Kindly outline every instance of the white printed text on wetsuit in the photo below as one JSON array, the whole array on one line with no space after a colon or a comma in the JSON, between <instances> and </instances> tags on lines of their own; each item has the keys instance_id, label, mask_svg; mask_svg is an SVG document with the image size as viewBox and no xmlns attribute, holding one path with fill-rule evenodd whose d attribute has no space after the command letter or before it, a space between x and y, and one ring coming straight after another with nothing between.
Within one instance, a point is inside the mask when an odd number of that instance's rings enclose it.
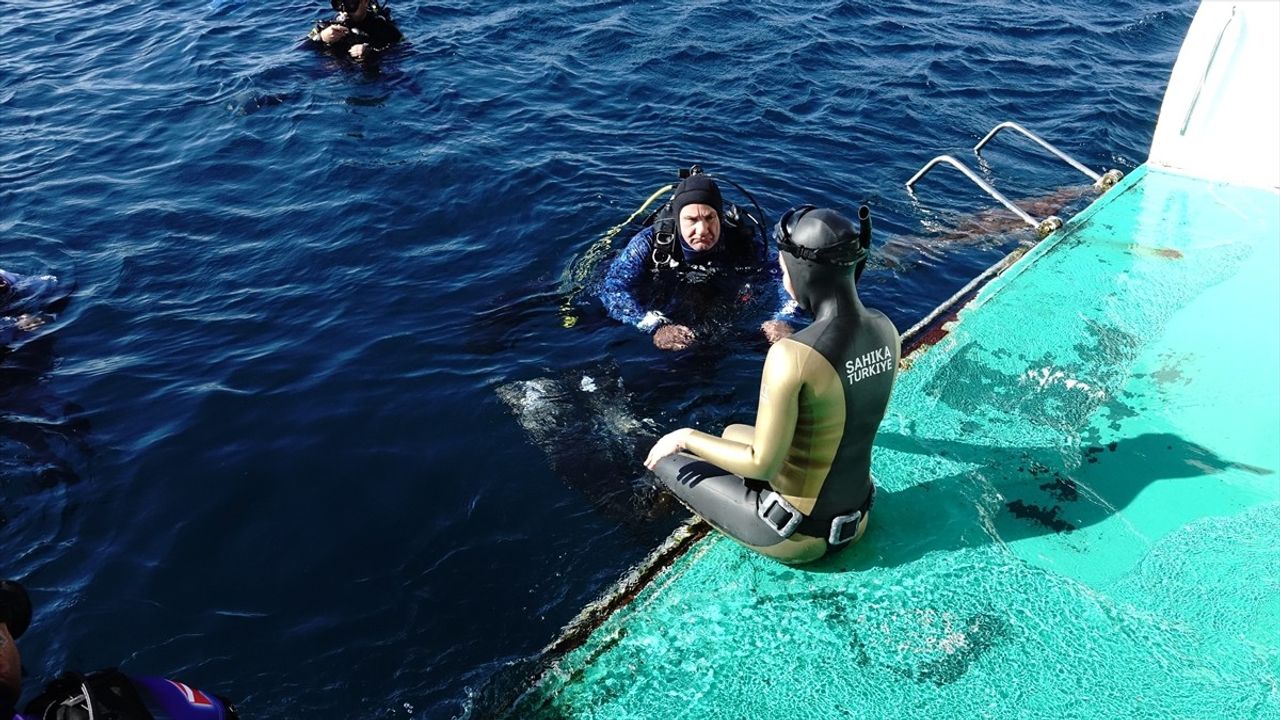
<instances>
[{"instance_id":1,"label":"white printed text on wetsuit","mask_svg":"<svg viewBox=\"0 0 1280 720\"><path fill-rule=\"evenodd\" d=\"M860 356L854 360L847 360L845 367L849 385L890 369L893 364L893 353L887 345L882 348L871 351Z\"/></svg>"}]
</instances>

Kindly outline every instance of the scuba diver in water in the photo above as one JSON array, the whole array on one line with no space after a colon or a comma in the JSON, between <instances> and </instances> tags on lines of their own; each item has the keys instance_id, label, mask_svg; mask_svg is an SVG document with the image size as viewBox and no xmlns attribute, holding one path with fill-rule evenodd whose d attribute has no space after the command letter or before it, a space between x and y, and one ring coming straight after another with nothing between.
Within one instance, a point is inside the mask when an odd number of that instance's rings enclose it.
<instances>
[{"instance_id":1,"label":"scuba diver in water","mask_svg":"<svg viewBox=\"0 0 1280 720\"><path fill-rule=\"evenodd\" d=\"M24 333L30 333L44 324L47 319L40 306L46 304L56 304L56 298L49 297L57 292L57 278L49 275L33 276L22 276L0 269L0 348L8 344Z\"/></svg>"},{"instance_id":2,"label":"scuba diver in water","mask_svg":"<svg viewBox=\"0 0 1280 720\"><path fill-rule=\"evenodd\" d=\"M653 334L654 345L665 350L684 350L696 340L688 317L668 317L681 305L688 306L742 295L743 281L767 271L763 231L756 232L762 221L733 205L725 206L718 183L696 165L681 174L682 178L667 206L658 211L656 221L636 234L612 263L602 283L601 299L610 318Z\"/></svg>"},{"instance_id":3,"label":"scuba diver in water","mask_svg":"<svg viewBox=\"0 0 1280 720\"><path fill-rule=\"evenodd\" d=\"M772 345L764 365L755 426L731 425L719 437L687 428L668 433L654 445L644 464L695 513L745 546L788 564L804 564L849 546L865 532L875 491L870 471L873 440L888 405L900 354L899 332L884 314L861 304L854 277L868 254L871 226L869 209L860 208L861 229L834 210L802 206L784 214L775 232L786 291L815 318L811 325Z\"/></svg>"},{"instance_id":4,"label":"scuba diver in water","mask_svg":"<svg viewBox=\"0 0 1280 720\"><path fill-rule=\"evenodd\" d=\"M357 60L370 60L403 37L391 18L390 9L376 0L331 0L331 4L337 14L333 20L319 21L310 33L307 39Z\"/></svg>"},{"instance_id":5,"label":"scuba diver in water","mask_svg":"<svg viewBox=\"0 0 1280 720\"><path fill-rule=\"evenodd\" d=\"M21 584L11 580L0 580L0 720L93 720L98 717L116 720L236 720L238 713L224 699L176 681L160 678L126 675L112 668L84 675L67 673L47 684L39 695L28 703L21 714L16 712L21 690L21 660L15 641L22 636L32 620L32 607L29 596Z\"/></svg>"}]
</instances>

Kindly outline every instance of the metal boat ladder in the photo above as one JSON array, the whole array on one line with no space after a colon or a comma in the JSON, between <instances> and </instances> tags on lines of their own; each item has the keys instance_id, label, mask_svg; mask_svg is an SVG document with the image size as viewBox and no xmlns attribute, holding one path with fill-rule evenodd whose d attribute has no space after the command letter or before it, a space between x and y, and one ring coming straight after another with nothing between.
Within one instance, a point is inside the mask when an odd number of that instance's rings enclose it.
<instances>
[{"instance_id":1,"label":"metal boat ladder","mask_svg":"<svg viewBox=\"0 0 1280 720\"><path fill-rule=\"evenodd\" d=\"M906 187L914 195L914 185L933 168L940 164L948 164L956 168L984 191L1036 230L1039 237L1044 238L1062 226L1063 221L1055 215L1038 221L1025 212L959 160L950 155L940 155L931 160L906 182ZM1036 135L1015 122L1005 121L994 127L974 148L974 153L980 156L982 148L1004 129L1013 129L1029 138L1094 181L1094 187L1103 193L1114 185L1124 176L1120 171L1113 169L1099 175Z\"/></svg>"}]
</instances>

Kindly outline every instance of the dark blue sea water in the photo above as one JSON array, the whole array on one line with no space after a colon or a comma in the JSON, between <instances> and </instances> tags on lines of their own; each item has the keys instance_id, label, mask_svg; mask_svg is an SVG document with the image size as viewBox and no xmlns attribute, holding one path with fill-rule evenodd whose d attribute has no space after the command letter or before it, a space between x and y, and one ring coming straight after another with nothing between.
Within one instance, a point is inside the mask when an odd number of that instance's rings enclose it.
<instances>
[{"instance_id":1,"label":"dark blue sea water","mask_svg":"<svg viewBox=\"0 0 1280 720\"><path fill-rule=\"evenodd\" d=\"M326 8L322 2L76 2L7 4L0 61L0 268L55 275L75 288L66 310L0 358L0 573L26 580L40 609L23 647L29 693L60 670L119 665L131 672L176 676L237 700L247 718L444 718L480 715L492 679L551 640L561 626L678 523L682 515L646 490L638 466L617 468L592 435L545 453L494 392L509 382L587 370L622 379L629 411L660 426L750 420L763 345L745 333L684 357L661 356L637 331L610 323L588 299L576 328L562 328L557 287L565 267L683 165L696 162L751 189L774 218L793 203L872 208L883 253L866 275L863 296L905 328L1030 235L1010 224L950 233L992 203L945 168L924 180L916 203L901 184L935 153L967 151L997 121L1017 119L1094 168L1130 169L1144 160L1165 84L1195 5L1149 0L1050 3L1038 8L1010 0L738 3L501 2L393 3L408 43L369 70L302 49L298 40ZM1085 179L1009 134L986 153L991 178L1011 197L1036 197Z\"/></svg>"}]
</instances>

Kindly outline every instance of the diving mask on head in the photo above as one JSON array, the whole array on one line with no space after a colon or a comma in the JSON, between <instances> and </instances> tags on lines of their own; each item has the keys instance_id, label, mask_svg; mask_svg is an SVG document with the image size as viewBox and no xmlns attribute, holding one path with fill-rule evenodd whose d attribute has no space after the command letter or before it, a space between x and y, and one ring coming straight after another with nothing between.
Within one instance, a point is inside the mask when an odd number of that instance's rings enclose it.
<instances>
[{"instance_id":1,"label":"diving mask on head","mask_svg":"<svg viewBox=\"0 0 1280 720\"><path fill-rule=\"evenodd\" d=\"M360 0L331 0L331 7L336 12L348 14L352 14L356 12L360 4Z\"/></svg>"},{"instance_id":2,"label":"diving mask on head","mask_svg":"<svg viewBox=\"0 0 1280 720\"><path fill-rule=\"evenodd\" d=\"M853 266L865 260L870 246L870 209L864 205L859 209L860 231L857 237L849 237L839 242L822 247L811 247L799 244L793 238L797 226L806 215L818 209L813 205L801 205L786 212L780 219L775 229L775 238L780 250L794 257L825 265L842 266Z\"/></svg>"}]
</instances>

